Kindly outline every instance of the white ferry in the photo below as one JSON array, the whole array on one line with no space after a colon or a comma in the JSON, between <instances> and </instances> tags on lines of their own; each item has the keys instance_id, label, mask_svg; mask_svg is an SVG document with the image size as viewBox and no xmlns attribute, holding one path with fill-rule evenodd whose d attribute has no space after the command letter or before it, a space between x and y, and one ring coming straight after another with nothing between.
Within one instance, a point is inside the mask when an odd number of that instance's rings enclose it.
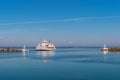
<instances>
[{"instance_id":1,"label":"white ferry","mask_svg":"<svg viewBox=\"0 0 120 80\"><path fill-rule=\"evenodd\" d=\"M44 40L42 43L37 45L36 48L37 51L54 51L56 49L54 45L49 41L48 40Z\"/></svg>"}]
</instances>

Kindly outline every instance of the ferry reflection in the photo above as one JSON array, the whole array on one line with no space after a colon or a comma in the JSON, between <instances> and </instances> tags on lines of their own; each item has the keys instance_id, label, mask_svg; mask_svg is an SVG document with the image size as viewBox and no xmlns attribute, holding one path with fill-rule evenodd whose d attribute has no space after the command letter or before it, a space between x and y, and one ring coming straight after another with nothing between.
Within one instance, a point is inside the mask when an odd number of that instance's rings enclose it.
<instances>
[{"instance_id":1,"label":"ferry reflection","mask_svg":"<svg viewBox=\"0 0 120 80\"><path fill-rule=\"evenodd\" d=\"M37 51L37 53L35 53L39 56L46 57L54 56L55 55L55 51Z\"/></svg>"}]
</instances>

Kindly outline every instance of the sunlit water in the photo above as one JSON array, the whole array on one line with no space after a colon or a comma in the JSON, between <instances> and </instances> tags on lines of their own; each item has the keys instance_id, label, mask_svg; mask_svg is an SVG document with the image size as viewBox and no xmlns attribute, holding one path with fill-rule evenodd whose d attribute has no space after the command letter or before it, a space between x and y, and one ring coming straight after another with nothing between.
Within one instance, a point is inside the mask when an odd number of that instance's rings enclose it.
<instances>
[{"instance_id":1,"label":"sunlit water","mask_svg":"<svg viewBox=\"0 0 120 80\"><path fill-rule=\"evenodd\" d=\"M0 80L120 80L120 53L104 53L100 51L100 48L57 48L57 50L55 51L34 51L33 48L30 52L26 53L0 53Z\"/></svg>"}]
</instances>

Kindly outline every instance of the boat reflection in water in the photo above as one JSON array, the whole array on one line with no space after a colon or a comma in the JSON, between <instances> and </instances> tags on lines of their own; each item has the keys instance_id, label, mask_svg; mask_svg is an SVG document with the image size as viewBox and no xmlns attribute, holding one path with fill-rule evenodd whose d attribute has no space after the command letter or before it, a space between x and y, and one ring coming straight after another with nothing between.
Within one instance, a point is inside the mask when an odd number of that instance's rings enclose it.
<instances>
[{"instance_id":1,"label":"boat reflection in water","mask_svg":"<svg viewBox=\"0 0 120 80\"><path fill-rule=\"evenodd\" d=\"M104 62L106 62L107 61L107 57L108 51L101 51L103 52Z\"/></svg>"},{"instance_id":2,"label":"boat reflection in water","mask_svg":"<svg viewBox=\"0 0 120 80\"><path fill-rule=\"evenodd\" d=\"M25 60L26 58L26 56L27 58L29 54L26 52L22 52L22 55Z\"/></svg>"},{"instance_id":3,"label":"boat reflection in water","mask_svg":"<svg viewBox=\"0 0 120 80\"><path fill-rule=\"evenodd\" d=\"M51 60L51 58L55 55L55 51L37 51L36 55L42 57L43 62L48 62L46 61Z\"/></svg>"},{"instance_id":4,"label":"boat reflection in water","mask_svg":"<svg viewBox=\"0 0 120 80\"><path fill-rule=\"evenodd\" d=\"M55 55L55 51L37 51L37 53L36 54L43 57L47 57L54 56Z\"/></svg>"},{"instance_id":5,"label":"boat reflection in water","mask_svg":"<svg viewBox=\"0 0 120 80\"><path fill-rule=\"evenodd\" d=\"M102 51L105 56L108 52L109 51Z\"/></svg>"}]
</instances>

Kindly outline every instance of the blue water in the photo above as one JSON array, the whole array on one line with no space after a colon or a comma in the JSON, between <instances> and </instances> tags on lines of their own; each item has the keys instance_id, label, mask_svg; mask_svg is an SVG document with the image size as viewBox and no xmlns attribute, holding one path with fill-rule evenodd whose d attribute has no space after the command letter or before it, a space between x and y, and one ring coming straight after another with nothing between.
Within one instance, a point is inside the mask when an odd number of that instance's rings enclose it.
<instances>
[{"instance_id":1,"label":"blue water","mask_svg":"<svg viewBox=\"0 0 120 80\"><path fill-rule=\"evenodd\" d=\"M120 53L104 53L100 51L100 48L57 48L57 50L55 51L34 51L34 49L31 49L31 51L27 53L0 53L0 80L120 80Z\"/></svg>"}]
</instances>

